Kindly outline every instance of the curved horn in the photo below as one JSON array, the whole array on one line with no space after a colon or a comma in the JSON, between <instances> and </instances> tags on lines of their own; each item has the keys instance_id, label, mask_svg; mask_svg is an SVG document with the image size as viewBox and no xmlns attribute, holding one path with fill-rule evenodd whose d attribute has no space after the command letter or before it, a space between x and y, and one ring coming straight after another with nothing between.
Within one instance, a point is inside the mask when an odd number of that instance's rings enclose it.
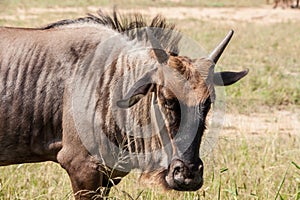
<instances>
[{"instance_id":1,"label":"curved horn","mask_svg":"<svg viewBox=\"0 0 300 200\"><path fill-rule=\"evenodd\" d=\"M233 35L234 31L232 30L229 31L229 32L220 44L213 50L209 56L210 59L216 64L221 55L229 42Z\"/></svg>"},{"instance_id":2,"label":"curved horn","mask_svg":"<svg viewBox=\"0 0 300 200\"><path fill-rule=\"evenodd\" d=\"M147 28L146 29L148 37L149 40L151 44L155 55L159 63L162 64L167 63L167 62L169 58L169 56L165 51L159 42L155 37L153 34L153 32Z\"/></svg>"}]
</instances>

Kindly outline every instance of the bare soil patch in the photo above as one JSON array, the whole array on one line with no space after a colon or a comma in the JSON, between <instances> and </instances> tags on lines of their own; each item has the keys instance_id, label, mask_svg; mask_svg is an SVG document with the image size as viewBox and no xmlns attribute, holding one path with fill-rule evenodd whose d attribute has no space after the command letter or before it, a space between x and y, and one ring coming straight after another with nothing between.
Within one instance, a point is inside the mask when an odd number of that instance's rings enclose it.
<instances>
[{"instance_id":1,"label":"bare soil patch","mask_svg":"<svg viewBox=\"0 0 300 200\"><path fill-rule=\"evenodd\" d=\"M151 7L146 9L138 10L145 14L149 14L153 15L157 14L161 14L169 18L182 19L189 18L193 18L202 20L206 21L231 22L246 22L267 24L272 23L289 22L293 22L300 21L300 9L273 9L267 5L266 7L254 8L236 8L226 7L222 8L217 7L209 8L198 8L178 7L174 7L168 8L164 7L158 8ZM131 9L130 12L134 12Z\"/></svg>"},{"instance_id":2,"label":"bare soil patch","mask_svg":"<svg viewBox=\"0 0 300 200\"><path fill-rule=\"evenodd\" d=\"M262 113L252 113L248 115L239 114L239 115L234 114L226 113L224 122L223 131L226 134L230 134L235 135L238 133L246 133L252 135L260 135L262 136L272 134L278 134L282 136L300 136L300 110L296 109L295 111L280 110L276 110Z\"/></svg>"},{"instance_id":3,"label":"bare soil patch","mask_svg":"<svg viewBox=\"0 0 300 200\"><path fill-rule=\"evenodd\" d=\"M119 8L120 11L124 13L134 13L138 12L148 16L152 16L160 14L168 18L177 19L181 19L192 18L201 20L205 21L228 22L245 22L265 24L287 22L300 22L300 9L292 9L288 8L284 9L279 8L275 9L272 9L271 6L265 6L261 7L244 7L240 8L236 7L153 7L137 9L123 9ZM77 8L73 8L69 7L65 8L41 8L19 9L17 11L18 14L14 16L0 15L0 19L14 20L23 19L21 20L37 18L39 15L47 13L62 13L69 12L81 14L83 15L88 12L95 13L100 7ZM109 12L113 9L109 7L100 8L105 11Z\"/></svg>"}]
</instances>

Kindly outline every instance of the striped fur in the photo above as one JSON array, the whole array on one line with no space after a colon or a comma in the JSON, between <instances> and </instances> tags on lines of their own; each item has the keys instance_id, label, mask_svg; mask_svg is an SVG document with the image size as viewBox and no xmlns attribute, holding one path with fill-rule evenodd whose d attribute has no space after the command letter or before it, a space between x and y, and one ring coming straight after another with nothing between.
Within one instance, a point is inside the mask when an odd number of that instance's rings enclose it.
<instances>
[{"instance_id":1,"label":"striped fur","mask_svg":"<svg viewBox=\"0 0 300 200\"><path fill-rule=\"evenodd\" d=\"M142 179L151 177L168 189L185 190L196 190L201 187L203 168L199 155L199 148L205 127L205 119L214 98L213 75L214 64L211 59L200 59L192 60L186 57L179 56L179 43L181 35L160 16L154 18L150 24L146 23L142 16L137 14L127 18L120 17L115 11L111 17L99 11L98 16L91 15L75 20L65 20L50 24L42 28L34 29L11 28L5 27L0 28L0 90L1 94L0 105L0 165L5 165L28 162L37 162L49 160L60 163L68 172L76 198L91 198L92 193L85 195L84 190L98 191L99 186L108 188L112 185L108 178L112 178L115 184L132 169L137 168L143 171ZM146 31L147 26L169 56L168 62L164 64L159 63L152 47L151 39ZM137 95L135 105L127 109L118 108L119 100L126 99L129 91L141 90L142 93ZM178 165L182 167L182 176L187 176L189 184L179 185L172 179ZM138 88L133 87L144 78L148 78L145 86ZM235 76L234 82L245 76L246 72L237 79Z\"/></svg>"}]
</instances>

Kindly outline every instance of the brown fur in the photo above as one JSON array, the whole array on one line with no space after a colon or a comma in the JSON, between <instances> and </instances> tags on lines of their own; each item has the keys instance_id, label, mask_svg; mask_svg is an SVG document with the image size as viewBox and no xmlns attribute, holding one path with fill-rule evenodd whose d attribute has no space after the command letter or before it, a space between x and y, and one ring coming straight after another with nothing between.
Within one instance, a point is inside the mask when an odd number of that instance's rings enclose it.
<instances>
[{"instance_id":1,"label":"brown fur","mask_svg":"<svg viewBox=\"0 0 300 200\"><path fill-rule=\"evenodd\" d=\"M183 190L197 190L202 186L203 164L199 157L199 148L205 125L205 118L214 97L214 63L209 59L200 59L192 60L186 57L178 56L179 52L178 45L181 35L174 31L174 25L167 24L165 20L159 16L153 19L148 25L163 48L170 56L167 64L161 64L148 49L149 40L147 32L139 30L148 24L138 15L120 20L116 12L111 16L99 12L99 16L90 15L76 20L63 20L38 29L0 28L0 67L1 71L0 82L0 166L28 162L40 162L50 160L58 163L68 172L76 199L100 199L109 193L109 188L120 181L119 177L125 176L132 168L138 168L144 171L144 178L154 174L158 178L157 182L170 189ZM191 144L186 151L179 154L181 148L175 139L182 117L188 117L190 113L181 114L179 104L189 110L196 111L198 121L184 123L184 144ZM231 72L225 74L226 82L231 84L245 76L248 72L238 73ZM135 100L132 108L121 109L117 101L125 103L126 108L127 91L133 91L133 95L127 98ZM182 169L183 180L180 185L172 178L177 166ZM78 105L74 104L78 88L80 89L79 100L87 98L87 102L82 102ZM139 48L144 45L145 49L132 52L132 39L136 42ZM146 84L139 88L134 87L144 76ZM145 130L143 126L148 124L151 128L150 137ZM87 110L92 107L91 120ZM75 113L79 106L84 112ZM184 183L185 179L191 180L189 185ZM161 129L157 129L158 123L162 123ZM86 91L91 93L82 97ZM78 128L78 124L83 125L82 129ZM118 36L110 40L112 35ZM171 148L166 147L171 143ZM93 77L96 82L94 86ZM196 130L190 128L195 126Z\"/></svg>"},{"instance_id":2,"label":"brown fur","mask_svg":"<svg viewBox=\"0 0 300 200\"><path fill-rule=\"evenodd\" d=\"M168 63L171 68L175 69L175 71L171 71L170 69L165 69L169 72L165 72L165 74L173 74L169 76L178 78L169 78L169 80L166 84L167 87L170 87L171 90L176 92L176 95L179 100L186 103L189 106L195 106L204 101L211 96L214 97L213 85L213 81L208 79L212 74L210 76L207 74L211 73L211 70L214 66L210 60L206 59L201 59L201 63L193 61L189 58L180 56L176 57L171 56ZM165 94L168 99L174 98L172 93L167 93ZM198 65L200 65L198 69Z\"/></svg>"}]
</instances>

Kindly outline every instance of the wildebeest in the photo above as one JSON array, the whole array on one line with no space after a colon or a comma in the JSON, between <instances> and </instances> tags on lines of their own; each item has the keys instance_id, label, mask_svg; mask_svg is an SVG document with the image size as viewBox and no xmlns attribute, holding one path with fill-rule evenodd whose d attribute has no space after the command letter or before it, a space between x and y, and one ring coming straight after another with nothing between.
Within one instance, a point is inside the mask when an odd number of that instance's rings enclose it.
<instances>
[{"instance_id":1,"label":"wildebeest","mask_svg":"<svg viewBox=\"0 0 300 200\"><path fill-rule=\"evenodd\" d=\"M278 7L277 6L281 3L282 8L284 8L288 7L292 4L292 0L274 0L274 6L273 7L274 9Z\"/></svg>"},{"instance_id":2,"label":"wildebeest","mask_svg":"<svg viewBox=\"0 0 300 200\"><path fill-rule=\"evenodd\" d=\"M244 77L249 71L233 72L214 72L215 65L232 36L233 30L224 39L206 58L193 59L180 55L178 44L182 35L174 30L174 25L167 23L164 18L157 16L148 25L139 14L129 17L120 17L115 11L111 17L99 11L98 16L92 15L74 20L65 20L53 23L41 28L23 28L1 27L0 32L0 65L1 69L0 84L1 97L0 102L0 165L48 161L58 162L68 172L76 199L89 198L101 193L98 197L108 194L110 186L118 183L131 169L142 169L142 178L152 178L167 189L173 189L183 191L196 191L203 185L203 164L199 156L199 149L205 126L205 119L215 98L214 85L224 86L232 84Z\"/></svg>"}]
</instances>

